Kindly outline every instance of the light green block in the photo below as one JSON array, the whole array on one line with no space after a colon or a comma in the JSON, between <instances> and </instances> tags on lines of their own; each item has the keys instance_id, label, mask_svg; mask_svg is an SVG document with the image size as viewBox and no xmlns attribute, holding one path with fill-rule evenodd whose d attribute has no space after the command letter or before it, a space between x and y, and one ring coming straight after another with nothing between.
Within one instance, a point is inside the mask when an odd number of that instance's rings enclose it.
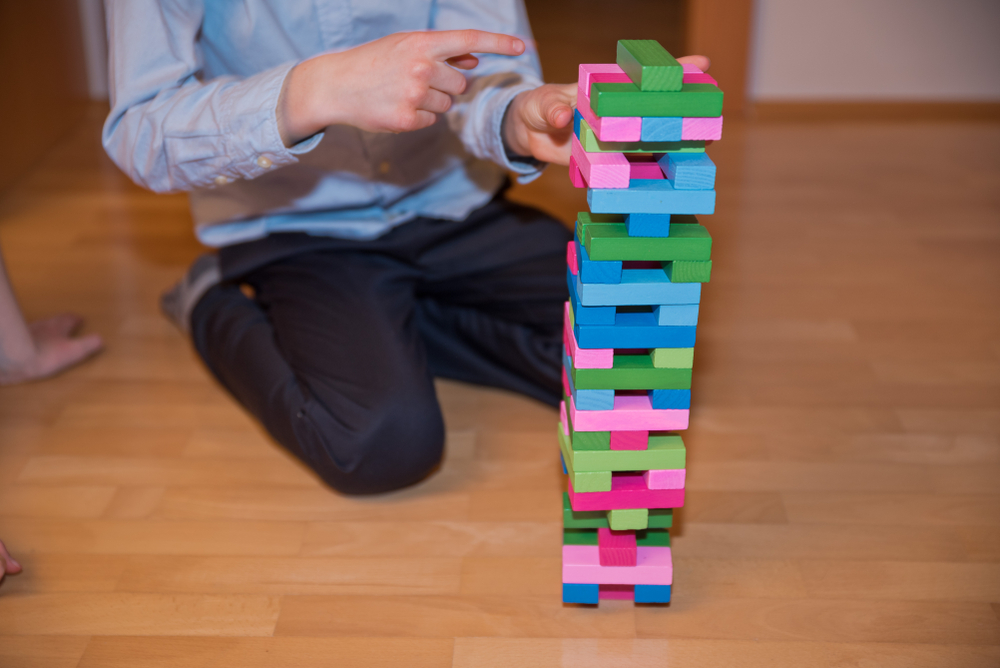
<instances>
[{"instance_id":1,"label":"light green block","mask_svg":"<svg viewBox=\"0 0 1000 668\"><path fill-rule=\"evenodd\" d=\"M686 467L686 448L680 435L673 434L650 434L647 450L577 450L573 448L573 441L563 433L562 424L559 423L559 443L567 469L579 473L593 471L641 471L659 469L682 469ZM578 488L574 481L574 490L586 491Z\"/></svg>"},{"instance_id":2,"label":"light green block","mask_svg":"<svg viewBox=\"0 0 1000 668\"><path fill-rule=\"evenodd\" d=\"M619 509L607 511L609 524L612 530L637 530L646 529L648 525L649 513L648 509Z\"/></svg>"},{"instance_id":3,"label":"light green block","mask_svg":"<svg viewBox=\"0 0 1000 668\"><path fill-rule=\"evenodd\" d=\"M654 367L659 368L682 368L689 369L693 368L694 348L657 348L652 350L652 362Z\"/></svg>"},{"instance_id":4,"label":"light green block","mask_svg":"<svg viewBox=\"0 0 1000 668\"><path fill-rule=\"evenodd\" d=\"M592 529L606 527L610 527L608 515L608 511L573 511L571 505L568 493L564 492L563 497L563 528ZM671 528L673 519L673 509L651 509L648 513L647 528Z\"/></svg>"},{"instance_id":5,"label":"light green block","mask_svg":"<svg viewBox=\"0 0 1000 668\"><path fill-rule=\"evenodd\" d=\"M676 283L705 283L710 281L712 262L711 260L703 260L699 261L689 260L676 260L665 264L664 269L671 282Z\"/></svg>"},{"instance_id":6,"label":"light green block","mask_svg":"<svg viewBox=\"0 0 1000 668\"><path fill-rule=\"evenodd\" d=\"M606 492L611 491L612 477L611 471L598 471L578 472L572 469L567 461L567 467L575 491L580 492Z\"/></svg>"},{"instance_id":7,"label":"light green block","mask_svg":"<svg viewBox=\"0 0 1000 668\"><path fill-rule=\"evenodd\" d=\"M689 140L669 142L612 142L600 141L596 134L586 120L580 119L580 142L585 152L592 153L612 152L617 153L705 153L705 140Z\"/></svg>"},{"instance_id":8,"label":"light green block","mask_svg":"<svg viewBox=\"0 0 1000 668\"><path fill-rule=\"evenodd\" d=\"M642 91L680 91L683 83L683 66L655 40L620 40L617 45L617 64Z\"/></svg>"}]
</instances>

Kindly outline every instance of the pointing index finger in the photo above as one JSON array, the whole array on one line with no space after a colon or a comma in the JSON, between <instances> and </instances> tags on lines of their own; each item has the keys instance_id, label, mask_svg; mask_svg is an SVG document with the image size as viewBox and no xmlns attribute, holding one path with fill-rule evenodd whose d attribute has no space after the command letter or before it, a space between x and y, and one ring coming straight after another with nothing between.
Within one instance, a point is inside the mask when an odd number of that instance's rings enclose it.
<instances>
[{"instance_id":1,"label":"pointing index finger","mask_svg":"<svg viewBox=\"0 0 1000 668\"><path fill-rule=\"evenodd\" d=\"M519 56L525 51L525 44L521 39L509 35L469 29L435 32L429 33L430 42L427 55L438 60L442 61L472 53L485 53L509 56Z\"/></svg>"}]
</instances>

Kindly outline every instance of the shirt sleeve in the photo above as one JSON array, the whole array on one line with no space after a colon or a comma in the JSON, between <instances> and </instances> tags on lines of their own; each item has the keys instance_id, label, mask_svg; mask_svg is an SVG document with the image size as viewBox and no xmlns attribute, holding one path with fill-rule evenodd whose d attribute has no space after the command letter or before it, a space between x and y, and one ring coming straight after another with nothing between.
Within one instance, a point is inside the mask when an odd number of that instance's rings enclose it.
<instances>
[{"instance_id":1,"label":"shirt sleeve","mask_svg":"<svg viewBox=\"0 0 1000 668\"><path fill-rule=\"evenodd\" d=\"M526 46L525 52L516 58L491 54L478 54L480 64L470 72L469 86L463 95L455 97L453 106L447 115L450 126L458 135L469 152L477 157L490 160L518 174L518 180L524 182L532 180L540 174L544 165L530 158L520 159L508 155L502 136L503 119L508 106L518 94L539 87L543 82L540 64L523 0L435 0L431 27L436 30L476 29L513 35L523 40Z\"/></svg>"},{"instance_id":2,"label":"shirt sleeve","mask_svg":"<svg viewBox=\"0 0 1000 668\"><path fill-rule=\"evenodd\" d=\"M109 74L111 93L111 111L103 127L102 143L109 156L135 183L157 192L185 191L224 184L236 179L252 179L285 164L297 163L297 155L312 149L322 137L317 135L289 149L282 142L277 126L276 107L284 81L295 62L288 62L248 77L224 76L205 81L200 78L202 59L196 39L204 16L203 0L106 0L109 47Z\"/></svg>"}]
</instances>

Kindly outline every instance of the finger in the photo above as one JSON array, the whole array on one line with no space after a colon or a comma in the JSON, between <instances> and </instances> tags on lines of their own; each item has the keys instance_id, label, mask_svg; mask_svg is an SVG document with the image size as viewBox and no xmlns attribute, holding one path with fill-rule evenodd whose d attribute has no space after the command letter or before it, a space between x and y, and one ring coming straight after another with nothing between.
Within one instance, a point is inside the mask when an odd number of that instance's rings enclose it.
<instances>
[{"instance_id":1,"label":"finger","mask_svg":"<svg viewBox=\"0 0 1000 668\"><path fill-rule=\"evenodd\" d=\"M5 567L0 564L0 578L4 572L13 574L21 571L22 567L7 551L2 542L0 542L0 562L5 562Z\"/></svg>"},{"instance_id":2,"label":"finger","mask_svg":"<svg viewBox=\"0 0 1000 668\"><path fill-rule=\"evenodd\" d=\"M426 52L428 56L443 61L466 54L479 53L485 53L512 56L521 55L525 49L525 43L518 38L502 34L470 29L466 30L443 31L427 33L429 44Z\"/></svg>"},{"instance_id":3,"label":"finger","mask_svg":"<svg viewBox=\"0 0 1000 668\"><path fill-rule=\"evenodd\" d=\"M453 57L446 60L447 63L453 67L463 70L470 70L476 67L480 60L475 56L471 54L461 54L463 55Z\"/></svg>"},{"instance_id":4,"label":"finger","mask_svg":"<svg viewBox=\"0 0 1000 668\"><path fill-rule=\"evenodd\" d=\"M566 127L573 120L573 109L567 105L553 105L550 109L547 115L549 125L557 129Z\"/></svg>"},{"instance_id":5,"label":"finger","mask_svg":"<svg viewBox=\"0 0 1000 668\"><path fill-rule=\"evenodd\" d=\"M429 87L449 95L460 95L465 91L467 84L467 80L461 73L450 67L442 63L437 63L428 82Z\"/></svg>"},{"instance_id":6,"label":"finger","mask_svg":"<svg viewBox=\"0 0 1000 668\"><path fill-rule=\"evenodd\" d=\"M418 105L417 109L437 114L443 113L451 109L452 100L450 96L437 90L429 89L423 101Z\"/></svg>"},{"instance_id":7,"label":"finger","mask_svg":"<svg viewBox=\"0 0 1000 668\"><path fill-rule=\"evenodd\" d=\"M684 56L677 59L678 62L684 64L690 64L695 66L704 72L708 70L711 64L711 61L708 57L700 55L691 55L689 56Z\"/></svg>"}]
</instances>

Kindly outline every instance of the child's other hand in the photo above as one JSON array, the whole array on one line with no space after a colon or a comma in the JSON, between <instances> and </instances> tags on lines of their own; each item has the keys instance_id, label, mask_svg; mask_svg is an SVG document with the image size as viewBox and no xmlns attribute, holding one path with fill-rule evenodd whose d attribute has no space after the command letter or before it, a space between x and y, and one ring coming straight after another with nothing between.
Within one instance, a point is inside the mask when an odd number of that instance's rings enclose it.
<instances>
[{"instance_id":1,"label":"child's other hand","mask_svg":"<svg viewBox=\"0 0 1000 668\"><path fill-rule=\"evenodd\" d=\"M20 564L9 555L2 541L0 541L0 583L6 574L16 574L21 572L22 568Z\"/></svg>"},{"instance_id":2,"label":"child's other hand","mask_svg":"<svg viewBox=\"0 0 1000 668\"><path fill-rule=\"evenodd\" d=\"M466 89L466 78L456 69L469 70L479 63L473 52L517 56L524 52L525 46L521 40L512 36L475 30L456 31L397 33L346 51L318 56L297 65L287 78L278 107L279 130L286 145L292 145L334 124L346 124L371 132L406 132L430 126L451 107L453 95L461 95Z\"/></svg>"},{"instance_id":3,"label":"child's other hand","mask_svg":"<svg viewBox=\"0 0 1000 668\"><path fill-rule=\"evenodd\" d=\"M568 165L570 154L570 136L572 132L573 108L576 102L576 84L548 84L519 95L512 103L504 126L504 137L508 147L518 155L531 156L540 161ZM706 56L693 55L677 58L678 62L692 64L705 72L710 66L710 61Z\"/></svg>"},{"instance_id":4,"label":"child's other hand","mask_svg":"<svg viewBox=\"0 0 1000 668\"><path fill-rule=\"evenodd\" d=\"M46 378L59 373L99 352L103 347L103 342L100 336L95 333L75 338L74 334L82 324L82 318L73 314L63 314L30 323L28 327L32 345L30 355L17 359L6 359L0 353L0 385L7 385Z\"/></svg>"}]
</instances>

